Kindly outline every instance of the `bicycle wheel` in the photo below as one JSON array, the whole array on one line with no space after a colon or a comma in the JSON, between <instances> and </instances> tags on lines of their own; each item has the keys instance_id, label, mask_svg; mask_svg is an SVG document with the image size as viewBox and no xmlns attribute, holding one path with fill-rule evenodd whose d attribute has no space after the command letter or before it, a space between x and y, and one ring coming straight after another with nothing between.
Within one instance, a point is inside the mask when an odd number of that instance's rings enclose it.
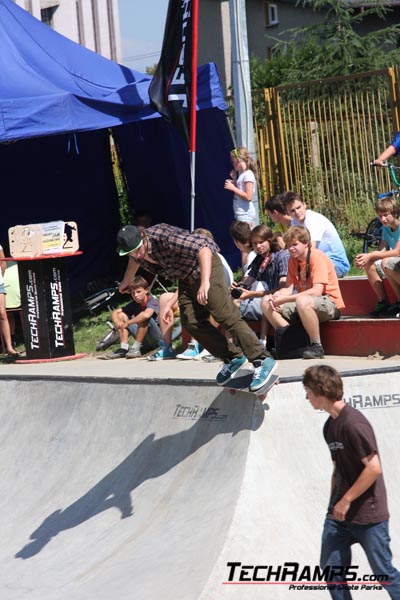
<instances>
[{"instance_id":1,"label":"bicycle wheel","mask_svg":"<svg viewBox=\"0 0 400 600\"><path fill-rule=\"evenodd\" d=\"M378 218L374 218L374 219L370 221L366 229L364 236L363 249L363 253L367 253L372 250L377 248L380 245L382 237L382 224Z\"/></svg>"}]
</instances>

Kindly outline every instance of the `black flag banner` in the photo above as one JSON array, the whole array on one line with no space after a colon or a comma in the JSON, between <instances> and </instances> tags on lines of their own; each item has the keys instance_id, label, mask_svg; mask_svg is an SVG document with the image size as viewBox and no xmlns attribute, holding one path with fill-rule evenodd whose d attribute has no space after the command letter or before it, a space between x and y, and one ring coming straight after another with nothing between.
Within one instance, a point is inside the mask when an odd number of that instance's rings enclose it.
<instances>
[{"instance_id":1,"label":"black flag banner","mask_svg":"<svg viewBox=\"0 0 400 600\"><path fill-rule=\"evenodd\" d=\"M170 0L168 9L161 55L159 62L149 88L150 103L179 133L189 145L190 102L192 55L192 0Z\"/></svg>"}]
</instances>

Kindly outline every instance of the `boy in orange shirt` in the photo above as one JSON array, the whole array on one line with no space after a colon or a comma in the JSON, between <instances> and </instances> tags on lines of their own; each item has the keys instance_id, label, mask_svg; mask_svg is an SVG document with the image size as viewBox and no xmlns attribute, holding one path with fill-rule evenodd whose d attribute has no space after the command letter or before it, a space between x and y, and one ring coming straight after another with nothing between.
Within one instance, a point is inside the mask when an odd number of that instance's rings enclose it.
<instances>
[{"instance_id":1,"label":"boy in orange shirt","mask_svg":"<svg viewBox=\"0 0 400 600\"><path fill-rule=\"evenodd\" d=\"M310 339L310 346L303 354L303 359L324 358L324 350L321 344L319 323L340 318L340 311L344 306L335 269L333 263L325 253L312 247L310 235L307 229L301 226L293 226L284 234L283 239L290 254L286 284L272 295L263 298L262 307L265 316L275 329L287 327L299 318Z\"/></svg>"}]
</instances>

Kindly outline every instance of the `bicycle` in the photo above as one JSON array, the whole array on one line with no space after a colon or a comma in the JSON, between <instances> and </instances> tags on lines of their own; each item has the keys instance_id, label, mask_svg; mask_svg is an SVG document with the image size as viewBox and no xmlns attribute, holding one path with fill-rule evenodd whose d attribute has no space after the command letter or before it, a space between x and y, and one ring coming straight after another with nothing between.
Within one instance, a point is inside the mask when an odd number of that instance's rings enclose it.
<instances>
[{"instance_id":1,"label":"bicycle","mask_svg":"<svg viewBox=\"0 0 400 600\"><path fill-rule=\"evenodd\" d=\"M351 231L352 236L363 240L363 244L362 253L366 253L379 247L382 240L382 224L378 218L374 217L367 225L365 232L359 232ZM387 161L379 165L377 165L371 161L370 166L377 167L388 168L389 170L390 177L395 187L392 190L378 194L376 199L380 199L388 196L397 198L398 201L400 197L400 167Z\"/></svg>"},{"instance_id":2,"label":"bicycle","mask_svg":"<svg viewBox=\"0 0 400 600\"><path fill-rule=\"evenodd\" d=\"M113 308L111 301L118 292L118 284L114 287L108 287L100 290L88 296L83 298L81 303L73 309L73 317L76 317L86 313L94 314L97 309L102 307L105 305L110 311L114 309Z\"/></svg>"}]
</instances>

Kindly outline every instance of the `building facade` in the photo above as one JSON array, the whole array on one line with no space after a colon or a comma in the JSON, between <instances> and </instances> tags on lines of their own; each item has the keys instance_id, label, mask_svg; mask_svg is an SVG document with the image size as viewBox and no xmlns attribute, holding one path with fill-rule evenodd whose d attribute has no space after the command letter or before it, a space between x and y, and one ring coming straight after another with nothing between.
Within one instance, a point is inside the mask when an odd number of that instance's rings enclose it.
<instances>
[{"instance_id":1,"label":"building facade","mask_svg":"<svg viewBox=\"0 0 400 600\"><path fill-rule=\"evenodd\" d=\"M105 57L121 63L121 46L118 4L118 0L14 0L18 5L43 22L61 34L89 49Z\"/></svg>"},{"instance_id":2,"label":"building facade","mask_svg":"<svg viewBox=\"0 0 400 600\"><path fill-rule=\"evenodd\" d=\"M216 62L220 75L222 87L225 93L229 93L232 82L230 12L234 4L245 6L248 44L248 57L255 56L261 60L271 58L276 41L288 39L291 35L290 30L319 23L323 20L325 15L323 11L314 11L311 7L300 4L295 0L201 0L199 4L199 64L211 61ZM400 0L386 0L384 4L392 9L381 20L375 15L371 15L364 19L357 27L360 35L398 23L400 16ZM353 4L357 10L363 11L363 7L358 0L347 0L348 4Z\"/></svg>"}]
</instances>

